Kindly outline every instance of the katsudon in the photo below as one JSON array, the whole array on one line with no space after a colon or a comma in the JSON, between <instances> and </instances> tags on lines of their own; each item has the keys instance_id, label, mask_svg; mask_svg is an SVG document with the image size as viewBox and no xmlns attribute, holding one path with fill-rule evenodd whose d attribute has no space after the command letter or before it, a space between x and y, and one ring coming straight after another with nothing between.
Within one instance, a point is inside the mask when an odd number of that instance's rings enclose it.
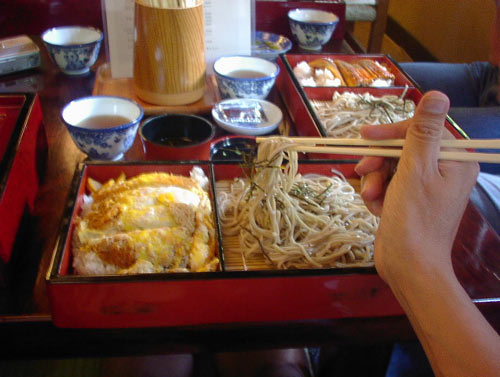
<instances>
[{"instance_id":1,"label":"katsudon","mask_svg":"<svg viewBox=\"0 0 500 377\"><path fill-rule=\"evenodd\" d=\"M76 220L72 243L73 257L73 266L76 273L86 275L214 271L219 263L216 248L216 235L211 202L206 188L208 180L201 169L195 167L189 177L167 173L146 173L127 179L124 175L101 184L90 179L87 184L90 194L85 196L81 213Z\"/></svg>"}]
</instances>

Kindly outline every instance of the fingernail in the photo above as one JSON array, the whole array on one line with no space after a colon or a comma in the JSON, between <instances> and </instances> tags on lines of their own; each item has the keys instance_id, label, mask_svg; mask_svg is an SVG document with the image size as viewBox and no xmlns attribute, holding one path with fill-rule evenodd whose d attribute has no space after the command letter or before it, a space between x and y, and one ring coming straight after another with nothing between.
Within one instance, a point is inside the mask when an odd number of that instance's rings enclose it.
<instances>
[{"instance_id":1,"label":"fingernail","mask_svg":"<svg viewBox=\"0 0 500 377\"><path fill-rule=\"evenodd\" d=\"M447 100L441 97L429 96L423 98L422 105L423 110L424 110L429 113L437 114L441 114L445 112L447 109L448 104Z\"/></svg>"}]
</instances>

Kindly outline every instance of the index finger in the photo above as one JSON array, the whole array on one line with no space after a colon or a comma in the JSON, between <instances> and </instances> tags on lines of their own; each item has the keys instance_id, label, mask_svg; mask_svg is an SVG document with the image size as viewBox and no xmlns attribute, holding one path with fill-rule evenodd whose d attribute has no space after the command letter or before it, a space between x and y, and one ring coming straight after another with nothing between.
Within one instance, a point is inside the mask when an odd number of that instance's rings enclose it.
<instances>
[{"instance_id":1,"label":"index finger","mask_svg":"<svg viewBox=\"0 0 500 377\"><path fill-rule=\"evenodd\" d=\"M363 139L379 140L388 139L404 139L406 136L407 129L409 125L409 119L396 123L391 124L369 125L363 125L360 130L361 135Z\"/></svg>"},{"instance_id":2,"label":"index finger","mask_svg":"<svg viewBox=\"0 0 500 377\"><path fill-rule=\"evenodd\" d=\"M363 139L375 140L394 139L404 139L409 125L409 119L397 123L374 125L363 125L360 130L361 135ZM358 175L362 176L378 169L382 166L386 158L382 157L364 157L356 166L355 170Z\"/></svg>"}]
</instances>

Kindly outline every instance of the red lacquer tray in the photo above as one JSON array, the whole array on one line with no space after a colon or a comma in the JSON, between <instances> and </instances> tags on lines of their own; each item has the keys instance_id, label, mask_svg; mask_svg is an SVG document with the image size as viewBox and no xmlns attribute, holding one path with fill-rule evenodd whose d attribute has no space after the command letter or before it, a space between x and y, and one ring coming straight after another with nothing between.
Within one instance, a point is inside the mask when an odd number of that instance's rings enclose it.
<instances>
[{"instance_id":1,"label":"red lacquer tray","mask_svg":"<svg viewBox=\"0 0 500 377\"><path fill-rule=\"evenodd\" d=\"M42 124L42 115L38 96L30 93L26 94L20 93L18 94L0 94L0 258L5 264L9 261L13 245L20 222L24 212L33 210L39 182L37 164L39 155L46 146L46 139Z\"/></svg>"},{"instance_id":2,"label":"red lacquer tray","mask_svg":"<svg viewBox=\"0 0 500 377\"><path fill-rule=\"evenodd\" d=\"M77 172L61 233L47 277L47 287L53 319L56 326L79 328L103 328L177 326L222 323L283 321L292 320L398 315L403 313L390 290L377 275L374 268L240 271L226 268L223 251L220 271L203 273L185 273L95 276L78 276L72 274L70 245L73 219L80 209L87 176L101 181L116 177L122 172L129 176L148 171L169 171L187 175L193 164L188 162L182 164L148 163L86 164ZM212 191L216 190L215 180L227 180L243 174L239 163L211 163L201 162L196 164L204 169L212 180ZM332 168L342 171L347 177L355 177L352 163L312 163L308 162L300 165L301 173L314 172L331 175Z\"/></svg>"},{"instance_id":3,"label":"red lacquer tray","mask_svg":"<svg viewBox=\"0 0 500 377\"><path fill-rule=\"evenodd\" d=\"M317 122L315 118L308 98L305 92L305 88L300 85L293 72L293 68L301 61L311 61L318 58L322 58L337 59L349 61L357 60L363 58L368 58L385 63L396 76L396 83L406 85L412 89L414 86L410 79L406 77L393 61L384 55L357 55L335 54L311 54L307 55L293 54L286 54L279 57L277 62L280 68L281 72L277 79L276 84L281 94L284 104L291 119L295 125L296 131L299 136L312 137L325 136L323 129ZM342 87L322 88L317 87L311 89L316 90L315 99L327 99L327 94L332 93L337 89L342 89Z\"/></svg>"},{"instance_id":4,"label":"red lacquer tray","mask_svg":"<svg viewBox=\"0 0 500 377\"><path fill-rule=\"evenodd\" d=\"M405 98L413 100L417 104L423 95L419 88L415 87L413 81L388 57L384 55L353 55L335 54L305 55L285 54L277 61L283 73L278 76L277 84L290 117L294 123L296 132L299 136L310 137L328 137L327 132L318 117L312 105L310 100L330 100L335 92L369 93L378 97L390 94L399 96L406 92ZM299 61L310 61L319 57L351 61L367 58L376 60L388 67L395 76L395 86L387 87L309 87L300 85L293 72L293 68ZM467 138L466 133L448 116L445 127L457 138ZM361 156L355 156L324 154L310 154L308 158L319 159L359 159Z\"/></svg>"}]
</instances>

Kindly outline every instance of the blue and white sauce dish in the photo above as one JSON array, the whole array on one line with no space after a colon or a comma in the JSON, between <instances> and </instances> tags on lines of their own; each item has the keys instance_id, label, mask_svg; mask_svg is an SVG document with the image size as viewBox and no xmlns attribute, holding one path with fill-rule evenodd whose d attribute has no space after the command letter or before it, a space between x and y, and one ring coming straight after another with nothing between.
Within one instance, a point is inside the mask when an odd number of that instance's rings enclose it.
<instances>
[{"instance_id":1,"label":"blue and white sauce dish","mask_svg":"<svg viewBox=\"0 0 500 377\"><path fill-rule=\"evenodd\" d=\"M293 35L297 40L300 48L307 50L320 50L330 39L339 21L339 17L333 13L314 9L295 9L288 12L288 17L291 30Z\"/></svg>"},{"instance_id":2,"label":"blue and white sauce dish","mask_svg":"<svg viewBox=\"0 0 500 377\"><path fill-rule=\"evenodd\" d=\"M122 158L124 153L129 150L133 143L140 123L144 114L142 107L135 102L126 98L111 96L91 96L80 98L72 101L63 108L61 116L75 144L80 150L88 155L90 159L101 160L118 160Z\"/></svg>"},{"instance_id":3,"label":"blue and white sauce dish","mask_svg":"<svg viewBox=\"0 0 500 377\"><path fill-rule=\"evenodd\" d=\"M213 68L222 99L235 98L246 98L263 99L267 97L271 90L280 71L277 64L262 58L247 56L226 56L220 58L215 61Z\"/></svg>"},{"instance_id":4,"label":"blue and white sauce dish","mask_svg":"<svg viewBox=\"0 0 500 377\"><path fill-rule=\"evenodd\" d=\"M255 35L255 42L252 48L252 56L254 56L266 59L266 60L275 61L279 55L288 52L292 47L292 42L287 38L285 36L267 32L257 31Z\"/></svg>"},{"instance_id":5,"label":"blue and white sauce dish","mask_svg":"<svg viewBox=\"0 0 500 377\"><path fill-rule=\"evenodd\" d=\"M71 26L64 26L62 27L57 27L46 30L42 35L42 39L52 59L61 70L63 72L70 75L79 75L89 72L90 68L96 61L98 57L103 38L103 33L99 30L93 27Z\"/></svg>"}]
</instances>

